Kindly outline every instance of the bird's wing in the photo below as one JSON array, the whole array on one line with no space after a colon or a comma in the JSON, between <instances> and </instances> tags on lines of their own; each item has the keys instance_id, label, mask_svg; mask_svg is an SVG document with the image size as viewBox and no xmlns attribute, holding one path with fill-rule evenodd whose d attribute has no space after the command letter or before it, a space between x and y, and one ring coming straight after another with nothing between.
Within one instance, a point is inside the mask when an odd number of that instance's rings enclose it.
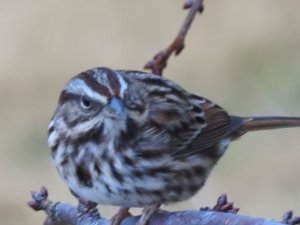
<instances>
[{"instance_id":1,"label":"bird's wing","mask_svg":"<svg viewBox=\"0 0 300 225\"><path fill-rule=\"evenodd\" d=\"M230 118L226 112L220 107L206 99L189 93L171 81L155 75L133 71L127 71L124 76L131 82L130 87L134 89L129 91L136 99L142 99L141 102L146 105L147 114L140 130L137 143L141 153L148 150L155 152L162 149L168 152L175 157L197 154L219 143L222 138L228 134L230 123Z\"/></svg>"},{"instance_id":2,"label":"bird's wing","mask_svg":"<svg viewBox=\"0 0 300 225\"><path fill-rule=\"evenodd\" d=\"M204 127L198 135L190 140L189 144L184 147L184 148L174 152L174 156L180 156L200 154L215 154L207 151L218 151L218 146L222 140L228 136L230 131L231 124L231 120L226 111L217 105L214 104L207 100L205 102L198 106L203 110L203 114L206 126Z\"/></svg>"}]
</instances>

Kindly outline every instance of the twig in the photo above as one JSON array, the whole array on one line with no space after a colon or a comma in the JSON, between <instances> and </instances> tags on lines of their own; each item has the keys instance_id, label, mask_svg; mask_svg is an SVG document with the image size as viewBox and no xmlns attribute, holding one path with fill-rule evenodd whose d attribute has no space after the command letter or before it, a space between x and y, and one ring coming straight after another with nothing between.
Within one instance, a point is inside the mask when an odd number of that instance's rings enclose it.
<instances>
[{"instance_id":1,"label":"twig","mask_svg":"<svg viewBox=\"0 0 300 225\"><path fill-rule=\"evenodd\" d=\"M293 225L300 224L300 217L298 216L293 216L293 211L291 210L289 211L288 211L285 213L284 213L282 222L285 224Z\"/></svg>"},{"instance_id":2,"label":"twig","mask_svg":"<svg viewBox=\"0 0 300 225\"><path fill-rule=\"evenodd\" d=\"M203 0L187 0L184 5L183 8L185 9L189 9L189 12L184 21L176 37L166 49L159 52L149 61L145 64L144 69L148 69L152 71L152 73L159 75L162 75L163 71L167 65L167 62L169 58L172 54L174 52L176 56L180 54L184 47L184 44L185 38L190 27L197 13L202 13L204 8L203 5Z\"/></svg>"},{"instance_id":3,"label":"twig","mask_svg":"<svg viewBox=\"0 0 300 225\"><path fill-rule=\"evenodd\" d=\"M200 208L200 210L208 211L225 212L230 213L237 214L239 210L239 208L235 207L233 202L228 202L226 194L222 194L218 199L216 205L211 209L208 207Z\"/></svg>"}]
</instances>

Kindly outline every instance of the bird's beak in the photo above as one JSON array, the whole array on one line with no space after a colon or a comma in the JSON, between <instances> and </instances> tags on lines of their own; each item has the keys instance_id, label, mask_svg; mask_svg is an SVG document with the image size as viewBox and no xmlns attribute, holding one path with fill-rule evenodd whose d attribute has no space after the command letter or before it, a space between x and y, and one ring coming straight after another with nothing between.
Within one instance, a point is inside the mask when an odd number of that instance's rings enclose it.
<instances>
[{"instance_id":1,"label":"bird's beak","mask_svg":"<svg viewBox=\"0 0 300 225\"><path fill-rule=\"evenodd\" d=\"M126 116L126 112L125 107L123 102L120 98L116 97L112 97L109 101L107 105L109 110L110 111L114 114L117 115L118 118L120 118L124 119Z\"/></svg>"}]
</instances>

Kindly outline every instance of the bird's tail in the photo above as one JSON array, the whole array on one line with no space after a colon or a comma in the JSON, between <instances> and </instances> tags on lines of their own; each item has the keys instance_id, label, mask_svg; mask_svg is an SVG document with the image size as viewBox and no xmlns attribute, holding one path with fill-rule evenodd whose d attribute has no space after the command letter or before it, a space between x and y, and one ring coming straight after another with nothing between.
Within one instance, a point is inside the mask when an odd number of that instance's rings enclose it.
<instances>
[{"instance_id":1,"label":"bird's tail","mask_svg":"<svg viewBox=\"0 0 300 225\"><path fill-rule=\"evenodd\" d=\"M276 116L254 117L245 117L231 116L231 135L232 139L235 139L239 137L245 133L251 131L263 130L272 129L286 128L293 127L300 127L300 117L284 117Z\"/></svg>"}]
</instances>

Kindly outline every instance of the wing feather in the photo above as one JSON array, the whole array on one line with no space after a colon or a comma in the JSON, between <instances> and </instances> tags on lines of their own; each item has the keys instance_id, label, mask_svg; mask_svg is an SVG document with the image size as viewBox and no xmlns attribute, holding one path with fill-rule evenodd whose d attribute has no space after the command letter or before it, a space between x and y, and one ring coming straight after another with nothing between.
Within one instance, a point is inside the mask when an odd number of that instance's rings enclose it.
<instances>
[{"instance_id":1,"label":"wing feather","mask_svg":"<svg viewBox=\"0 0 300 225\"><path fill-rule=\"evenodd\" d=\"M142 126L140 134L137 142L141 151L160 149L168 149L173 157L179 157L189 155L199 154L204 151L212 151L229 132L230 128L230 118L226 112L220 107L206 99L189 93L171 81L155 75L132 71L127 71L124 75L130 82L135 83L135 94L138 87L140 92L147 109L147 115L143 116L146 120L141 122Z\"/></svg>"}]
</instances>

